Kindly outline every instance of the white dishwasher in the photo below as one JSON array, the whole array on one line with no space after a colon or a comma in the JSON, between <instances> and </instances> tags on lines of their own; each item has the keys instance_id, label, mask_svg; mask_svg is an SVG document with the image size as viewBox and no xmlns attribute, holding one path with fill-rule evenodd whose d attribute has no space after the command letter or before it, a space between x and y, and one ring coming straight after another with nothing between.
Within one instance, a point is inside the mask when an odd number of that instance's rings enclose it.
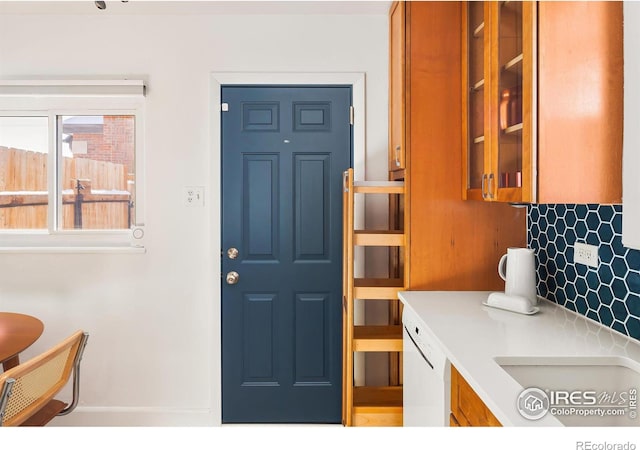
<instances>
[{"instance_id":1,"label":"white dishwasher","mask_svg":"<svg viewBox=\"0 0 640 450\"><path fill-rule=\"evenodd\" d=\"M406 306L403 311L403 426L448 426L450 411L450 363L443 352L438 346L433 336L416 314Z\"/></svg>"}]
</instances>

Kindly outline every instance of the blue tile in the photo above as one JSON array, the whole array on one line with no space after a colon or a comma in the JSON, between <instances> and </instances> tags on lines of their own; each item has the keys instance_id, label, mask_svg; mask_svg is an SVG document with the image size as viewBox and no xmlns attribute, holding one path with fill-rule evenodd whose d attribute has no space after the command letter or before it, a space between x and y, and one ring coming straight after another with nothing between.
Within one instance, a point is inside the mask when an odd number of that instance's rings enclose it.
<instances>
[{"instance_id":1,"label":"blue tile","mask_svg":"<svg viewBox=\"0 0 640 450\"><path fill-rule=\"evenodd\" d=\"M559 237L556 241L556 247L558 248L558 252L555 257L556 264L560 270L564 270L567 265L567 259L565 255L567 248L562 237Z\"/></svg>"},{"instance_id":2,"label":"blue tile","mask_svg":"<svg viewBox=\"0 0 640 450\"><path fill-rule=\"evenodd\" d=\"M628 270L624 258L623 258L619 256L615 256L612 261L611 265L614 275L620 278L623 278L626 274Z\"/></svg>"},{"instance_id":3,"label":"blue tile","mask_svg":"<svg viewBox=\"0 0 640 450\"><path fill-rule=\"evenodd\" d=\"M617 214L613 217L612 222L612 224L615 231L617 233L621 234L622 230L622 214Z\"/></svg>"},{"instance_id":4,"label":"blue tile","mask_svg":"<svg viewBox=\"0 0 640 450\"><path fill-rule=\"evenodd\" d=\"M628 249L626 257L627 263L630 269L633 270L640 271L640 250L630 249Z\"/></svg>"},{"instance_id":5,"label":"blue tile","mask_svg":"<svg viewBox=\"0 0 640 450\"><path fill-rule=\"evenodd\" d=\"M610 222L615 214L615 210L612 205L601 205L598 209L598 214L602 222Z\"/></svg>"},{"instance_id":6,"label":"blue tile","mask_svg":"<svg viewBox=\"0 0 640 450\"><path fill-rule=\"evenodd\" d=\"M556 213L558 217L564 217L568 209L566 205L562 204L556 204L555 207Z\"/></svg>"},{"instance_id":7,"label":"blue tile","mask_svg":"<svg viewBox=\"0 0 640 450\"><path fill-rule=\"evenodd\" d=\"M573 283L567 283L565 287L565 291L567 299L575 299L577 296L577 294L575 286Z\"/></svg>"},{"instance_id":8,"label":"blue tile","mask_svg":"<svg viewBox=\"0 0 640 450\"><path fill-rule=\"evenodd\" d=\"M588 289L586 281L584 278L578 277L575 282L575 285L578 295L586 296Z\"/></svg>"},{"instance_id":9,"label":"blue tile","mask_svg":"<svg viewBox=\"0 0 640 450\"><path fill-rule=\"evenodd\" d=\"M612 240L612 248L615 254L618 255L623 255L626 249L623 245L622 241L621 236L620 234L616 234Z\"/></svg>"},{"instance_id":10,"label":"blue tile","mask_svg":"<svg viewBox=\"0 0 640 450\"><path fill-rule=\"evenodd\" d=\"M568 281L574 281L577 276L577 273L575 269L575 266L571 265L567 265L564 272L566 277Z\"/></svg>"},{"instance_id":11,"label":"blue tile","mask_svg":"<svg viewBox=\"0 0 640 450\"><path fill-rule=\"evenodd\" d=\"M569 250L570 247L572 249L577 239L577 236L575 230L571 228L568 228L564 236Z\"/></svg>"},{"instance_id":12,"label":"blue tile","mask_svg":"<svg viewBox=\"0 0 640 450\"><path fill-rule=\"evenodd\" d=\"M613 281L614 276L610 266L603 264L601 264L598 270L598 276L601 282L608 285Z\"/></svg>"},{"instance_id":13,"label":"blue tile","mask_svg":"<svg viewBox=\"0 0 640 450\"><path fill-rule=\"evenodd\" d=\"M547 229L546 236L547 238L550 243L553 243L557 237L559 235L558 234L555 227L551 226Z\"/></svg>"},{"instance_id":14,"label":"blue tile","mask_svg":"<svg viewBox=\"0 0 640 450\"><path fill-rule=\"evenodd\" d=\"M584 297L577 297L575 302L576 306L577 312L584 315L586 314L588 310L588 306Z\"/></svg>"},{"instance_id":15,"label":"blue tile","mask_svg":"<svg viewBox=\"0 0 640 450\"><path fill-rule=\"evenodd\" d=\"M613 259L614 255L612 247L608 244L605 243L600 246L598 252L601 263L607 265L611 263Z\"/></svg>"},{"instance_id":16,"label":"blue tile","mask_svg":"<svg viewBox=\"0 0 640 450\"><path fill-rule=\"evenodd\" d=\"M577 221L577 217L575 212L569 209L565 215L565 220L567 227L571 228L574 227Z\"/></svg>"},{"instance_id":17,"label":"blue tile","mask_svg":"<svg viewBox=\"0 0 640 450\"><path fill-rule=\"evenodd\" d=\"M555 229L559 237L565 234L567 228L565 220L563 218L560 218L556 221L555 225Z\"/></svg>"},{"instance_id":18,"label":"blue tile","mask_svg":"<svg viewBox=\"0 0 640 450\"><path fill-rule=\"evenodd\" d=\"M539 295L544 298L547 298L549 294L549 292L547 288L546 283L542 282L541 282L538 289L539 291Z\"/></svg>"},{"instance_id":19,"label":"blue tile","mask_svg":"<svg viewBox=\"0 0 640 450\"><path fill-rule=\"evenodd\" d=\"M598 289L598 298L599 296L601 302L606 305L610 305L613 301L614 297L610 286L605 285L601 285Z\"/></svg>"},{"instance_id":20,"label":"blue tile","mask_svg":"<svg viewBox=\"0 0 640 450\"><path fill-rule=\"evenodd\" d=\"M547 212L546 214L546 218L549 225L550 226L554 226L555 223L557 219L557 216L554 208L550 207Z\"/></svg>"},{"instance_id":21,"label":"blue tile","mask_svg":"<svg viewBox=\"0 0 640 450\"><path fill-rule=\"evenodd\" d=\"M540 216L539 208L537 206L533 205L530 207L529 214L529 222L534 223L538 221Z\"/></svg>"},{"instance_id":22,"label":"blue tile","mask_svg":"<svg viewBox=\"0 0 640 450\"><path fill-rule=\"evenodd\" d=\"M547 232L543 232L538 236L538 240L540 248L546 248L546 247L548 243L548 239L546 233Z\"/></svg>"},{"instance_id":23,"label":"blue tile","mask_svg":"<svg viewBox=\"0 0 640 450\"><path fill-rule=\"evenodd\" d=\"M557 285L556 280L554 277L551 276L546 279L546 283L547 289L549 292L554 292L556 289Z\"/></svg>"},{"instance_id":24,"label":"blue tile","mask_svg":"<svg viewBox=\"0 0 640 450\"><path fill-rule=\"evenodd\" d=\"M616 277L612 283L612 291L616 299L624 299L627 293L627 289L626 285L622 279L617 278Z\"/></svg>"},{"instance_id":25,"label":"blue tile","mask_svg":"<svg viewBox=\"0 0 640 450\"><path fill-rule=\"evenodd\" d=\"M610 309L604 305L602 305L599 310L598 313L599 318L601 323L607 326L611 325L613 321L613 317L612 313Z\"/></svg>"},{"instance_id":26,"label":"blue tile","mask_svg":"<svg viewBox=\"0 0 640 450\"><path fill-rule=\"evenodd\" d=\"M591 291L588 291L586 296L588 305L590 310L597 310L600 305L600 301L598 296L596 292L589 290Z\"/></svg>"},{"instance_id":27,"label":"blue tile","mask_svg":"<svg viewBox=\"0 0 640 450\"><path fill-rule=\"evenodd\" d=\"M600 282L597 275L597 272L590 270L587 274L586 278L588 287L592 290L596 290L599 286Z\"/></svg>"},{"instance_id":28,"label":"blue tile","mask_svg":"<svg viewBox=\"0 0 640 450\"><path fill-rule=\"evenodd\" d=\"M574 266L578 275L585 277L588 271L588 267L586 265L582 264L578 264Z\"/></svg>"},{"instance_id":29,"label":"blue tile","mask_svg":"<svg viewBox=\"0 0 640 450\"><path fill-rule=\"evenodd\" d=\"M540 234L539 225L538 227L537 223L533 223L530 228L530 230L532 237L537 238Z\"/></svg>"},{"instance_id":30,"label":"blue tile","mask_svg":"<svg viewBox=\"0 0 640 450\"><path fill-rule=\"evenodd\" d=\"M607 223L601 223L597 230L598 236L600 241L603 242L609 243L612 241L614 234L613 228L612 228L611 224Z\"/></svg>"},{"instance_id":31,"label":"blue tile","mask_svg":"<svg viewBox=\"0 0 640 450\"><path fill-rule=\"evenodd\" d=\"M598 227L600 223L600 219L596 211L591 211L587 214L586 219L586 223L590 231L591 230L596 230Z\"/></svg>"},{"instance_id":32,"label":"blue tile","mask_svg":"<svg viewBox=\"0 0 640 450\"><path fill-rule=\"evenodd\" d=\"M587 205L581 204L580 205L576 205L576 215L578 219L585 219L587 215L588 211Z\"/></svg>"},{"instance_id":33,"label":"blue tile","mask_svg":"<svg viewBox=\"0 0 640 450\"><path fill-rule=\"evenodd\" d=\"M574 227L576 236L576 240L580 240L584 241L587 235L587 228L586 224L583 220L579 220Z\"/></svg>"},{"instance_id":34,"label":"blue tile","mask_svg":"<svg viewBox=\"0 0 640 450\"><path fill-rule=\"evenodd\" d=\"M640 294L640 274L638 273L632 272L628 272L626 279L626 283L630 292L636 293Z\"/></svg>"},{"instance_id":35,"label":"blue tile","mask_svg":"<svg viewBox=\"0 0 640 450\"><path fill-rule=\"evenodd\" d=\"M632 315L640 318L640 295L634 294L629 294L626 300L626 305L629 312Z\"/></svg>"},{"instance_id":36,"label":"blue tile","mask_svg":"<svg viewBox=\"0 0 640 450\"><path fill-rule=\"evenodd\" d=\"M628 333L629 336L636 339L640 339L640 320L637 318L633 317L629 317L626 322L626 326Z\"/></svg>"},{"instance_id":37,"label":"blue tile","mask_svg":"<svg viewBox=\"0 0 640 450\"><path fill-rule=\"evenodd\" d=\"M587 244L598 246L600 242L600 240L598 235L596 231L588 231L585 239Z\"/></svg>"},{"instance_id":38,"label":"blue tile","mask_svg":"<svg viewBox=\"0 0 640 450\"><path fill-rule=\"evenodd\" d=\"M545 216L541 214L540 219L539 217L538 223L539 227L542 232L545 232L548 226L548 223Z\"/></svg>"},{"instance_id":39,"label":"blue tile","mask_svg":"<svg viewBox=\"0 0 640 450\"><path fill-rule=\"evenodd\" d=\"M611 308L615 318L620 321L623 322L625 321L628 315L628 312L623 301L618 300L614 300L614 302L612 302Z\"/></svg>"}]
</instances>

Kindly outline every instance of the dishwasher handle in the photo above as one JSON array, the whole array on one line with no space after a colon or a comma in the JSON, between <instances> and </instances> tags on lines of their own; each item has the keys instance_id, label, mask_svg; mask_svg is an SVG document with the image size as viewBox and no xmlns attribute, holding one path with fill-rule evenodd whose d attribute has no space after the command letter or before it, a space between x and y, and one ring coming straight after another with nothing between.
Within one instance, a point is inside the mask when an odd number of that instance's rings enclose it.
<instances>
[{"instance_id":1,"label":"dishwasher handle","mask_svg":"<svg viewBox=\"0 0 640 450\"><path fill-rule=\"evenodd\" d=\"M404 328L406 331L408 336L417 350L425 361L431 368L432 369L434 369L434 366L429 360L418 345L411 335L409 331L405 325Z\"/></svg>"}]
</instances>

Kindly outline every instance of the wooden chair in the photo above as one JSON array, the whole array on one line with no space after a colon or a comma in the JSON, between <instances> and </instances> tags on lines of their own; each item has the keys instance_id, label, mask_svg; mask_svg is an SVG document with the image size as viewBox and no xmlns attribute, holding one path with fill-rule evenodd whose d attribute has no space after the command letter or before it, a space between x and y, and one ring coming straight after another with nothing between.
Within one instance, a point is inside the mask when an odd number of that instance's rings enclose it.
<instances>
[{"instance_id":1,"label":"wooden chair","mask_svg":"<svg viewBox=\"0 0 640 450\"><path fill-rule=\"evenodd\" d=\"M56 416L68 414L75 409L79 396L79 370L82 356L89 334L80 330L47 351L5 372L0 375L0 426L44 426ZM53 398L64 388L70 378L73 371L73 395L71 405Z\"/></svg>"}]
</instances>

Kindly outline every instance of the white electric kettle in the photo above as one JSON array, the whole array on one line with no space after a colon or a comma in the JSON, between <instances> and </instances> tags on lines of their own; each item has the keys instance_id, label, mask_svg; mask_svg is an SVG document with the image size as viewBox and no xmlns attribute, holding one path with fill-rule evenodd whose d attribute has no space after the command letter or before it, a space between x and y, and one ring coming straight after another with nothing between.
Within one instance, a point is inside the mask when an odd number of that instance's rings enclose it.
<instances>
[{"instance_id":1,"label":"white electric kettle","mask_svg":"<svg viewBox=\"0 0 640 450\"><path fill-rule=\"evenodd\" d=\"M498 274L505 282L505 294L512 296L521 296L529 299L532 305L538 304L536 289L535 256L532 249L525 248L509 247L506 254L501 257L498 264Z\"/></svg>"}]
</instances>

